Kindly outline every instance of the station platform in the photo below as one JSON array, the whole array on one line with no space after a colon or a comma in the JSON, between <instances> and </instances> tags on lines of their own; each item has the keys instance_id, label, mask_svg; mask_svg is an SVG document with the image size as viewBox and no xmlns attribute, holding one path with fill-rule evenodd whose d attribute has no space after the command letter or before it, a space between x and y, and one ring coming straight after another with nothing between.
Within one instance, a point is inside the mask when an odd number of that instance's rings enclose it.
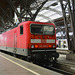
<instances>
[{"instance_id":1,"label":"station platform","mask_svg":"<svg viewBox=\"0 0 75 75\"><path fill-rule=\"evenodd\" d=\"M0 75L63 75L61 74L56 72L45 68L39 66L32 63L28 62L25 61L11 56L0 52Z\"/></svg>"},{"instance_id":2,"label":"station platform","mask_svg":"<svg viewBox=\"0 0 75 75\"><path fill-rule=\"evenodd\" d=\"M66 54L59 54L58 62L59 66L58 67L66 71L70 72L74 75L75 75L75 61L69 60L66 59L66 55L69 53L64 53Z\"/></svg>"},{"instance_id":3,"label":"station platform","mask_svg":"<svg viewBox=\"0 0 75 75\"><path fill-rule=\"evenodd\" d=\"M56 51L60 54L65 54L65 55L70 53L71 52L67 49L66 49L60 48L62 49L56 49Z\"/></svg>"}]
</instances>

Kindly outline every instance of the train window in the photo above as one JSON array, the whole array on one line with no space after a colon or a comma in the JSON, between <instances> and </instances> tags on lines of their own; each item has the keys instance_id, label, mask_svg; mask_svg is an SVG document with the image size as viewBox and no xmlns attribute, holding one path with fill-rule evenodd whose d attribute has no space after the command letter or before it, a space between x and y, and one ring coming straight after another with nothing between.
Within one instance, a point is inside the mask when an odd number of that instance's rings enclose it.
<instances>
[{"instance_id":1,"label":"train window","mask_svg":"<svg viewBox=\"0 0 75 75\"><path fill-rule=\"evenodd\" d=\"M36 34L41 34L45 35L43 34L48 35L54 35L55 34L55 30L54 26L50 25L37 24L31 24L31 33Z\"/></svg>"},{"instance_id":2,"label":"train window","mask_svg":"<svg viewBox=\"0 0 75 75\"><path fill-rule=\"evenodd\" d=\"M20 34L23 35L23 26L20 26Z\"/></svg>"}]
</instances>

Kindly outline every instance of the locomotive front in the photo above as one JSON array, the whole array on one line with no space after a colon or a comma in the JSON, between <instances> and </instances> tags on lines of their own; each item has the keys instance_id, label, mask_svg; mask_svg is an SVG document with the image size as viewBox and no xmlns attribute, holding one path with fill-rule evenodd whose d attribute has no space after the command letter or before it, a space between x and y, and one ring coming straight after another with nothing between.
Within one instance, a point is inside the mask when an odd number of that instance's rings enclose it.
<instances>
[{"instance_id":1,"label":"locomotive front","mask_svg":"<svg viewBox=\"0 0 75 75\"><path fill-rule=\"evenodd\" d=\"M30 26L30 35L31 33L30 38L29 51L29 53L31 57L32 60L37 60L42 61L40 60L45 61L45 59L47 63L47 61L51 62L55 61L57 57L58 59L59 55L56 51L56 38L55 25L54 26L51 22L51 24L46 24L48 23L45 24L41 23L43 24L39 23L31 23Z\"/></svg>"}]
</instances>

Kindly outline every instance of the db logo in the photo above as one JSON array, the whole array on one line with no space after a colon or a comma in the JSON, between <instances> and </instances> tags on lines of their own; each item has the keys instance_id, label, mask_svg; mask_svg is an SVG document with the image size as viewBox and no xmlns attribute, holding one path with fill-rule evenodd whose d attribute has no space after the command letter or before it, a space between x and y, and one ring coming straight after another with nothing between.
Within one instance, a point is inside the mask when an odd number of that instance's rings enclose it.
<instances>
[{"instance_id":1,"label":"db logo","mask_svg":"<svg viewBox=\"0 0 75 75\"><path fill-rule=\"evenodd\" d=\"M46 43L46 40L44 39L41 40L42 43Z\"/></svg>"}]
</instances>

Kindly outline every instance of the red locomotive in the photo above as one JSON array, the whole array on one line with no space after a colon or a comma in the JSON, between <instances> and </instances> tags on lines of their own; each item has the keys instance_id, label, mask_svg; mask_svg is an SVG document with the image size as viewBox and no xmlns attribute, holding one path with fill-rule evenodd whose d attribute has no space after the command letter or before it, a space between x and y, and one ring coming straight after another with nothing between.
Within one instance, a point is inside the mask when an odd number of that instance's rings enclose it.
<instances>
[{"instance_id":1,"label":"red locomotive","mask_svg":"<svg viewBox=\"0 0 75 75\"><path fill-rule=\"evenodd\" d=\"M16 26L9 30L5 32L0 35L0 49L6 51L20 55L25 56L29 59L34 60L46 60L50 61L50 62L55 60L55 59L59 57L59 55L56 51L56 36L55 25L51 23L34 22L31 21L28 21L20 23L18 26Z\"/></svg>"}]
</instances>

